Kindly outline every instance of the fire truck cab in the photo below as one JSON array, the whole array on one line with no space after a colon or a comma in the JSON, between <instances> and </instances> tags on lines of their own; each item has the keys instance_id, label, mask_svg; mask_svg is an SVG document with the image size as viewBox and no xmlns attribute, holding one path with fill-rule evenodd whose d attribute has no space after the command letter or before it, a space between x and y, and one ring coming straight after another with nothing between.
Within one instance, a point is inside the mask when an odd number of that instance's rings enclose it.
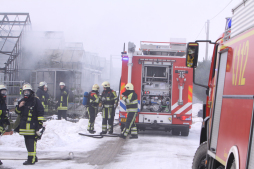
<instances>
[{"instance_id":1,"label":"fire truck cab","mask_svg":"<svg viewBox=\"0 0 254 169\"><path fill-rule=\"evenodd\" d=\"M192 123L192 81L193 79L192 74L192 69L185 66L186 43L140 41L140 51L135 51L135 46L133 43L129 43L129 50L128 54L122 54L122 64L121 87L120 95L124 92L125 88L123 87L129 82L134 85L134 89L138 96L138 101L139 105L138 114L136 118L136 124L139 130L146 130L150 129L157 130L172 131L172 135L177 135L188 136L190 127ZM125 104L120 97L120 106L119 121L122 129L123 129L127 114Z\"/></svg>"},{"instance_id":2,"label":"fire truck cab","mask_svg":"<svg viewBox=\"0 0 254 169\"><path fill-rule=\"evenodd\" d=\"M226 29L222 37L213 43L210 41L198 41L188 44L186 49L194 51L193 56L187 55L185 57L194 57L193 62L187 60L186 65L194 69L197 65L198 55L198 44L202 42L207 42L213 44L214 48L210 71L209 80L206 86L207 90L207 99L204 111L204 120L202 126L200 141L200 145L194 156L192 169L204 168L211 169L219 169L223 168L230 169L254 169L254 163L254 90L254 17L253 12L254 10L254 0L245 0L233 10L233 17L227 18Z\"/></svg>"}]
</instances>

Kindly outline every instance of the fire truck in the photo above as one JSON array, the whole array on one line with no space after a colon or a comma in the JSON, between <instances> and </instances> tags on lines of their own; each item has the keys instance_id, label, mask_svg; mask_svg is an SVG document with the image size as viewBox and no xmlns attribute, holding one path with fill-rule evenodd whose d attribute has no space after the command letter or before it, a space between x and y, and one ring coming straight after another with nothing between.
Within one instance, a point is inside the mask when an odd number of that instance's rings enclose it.
<instances>
[{"instance_id":1,"label":"fire truck","mask_svg":"<svg viewBox=\"0 0 254 169\"><path fill-rule=\"evenodd\" d=\"M226 27L225 31L221 37L214 42L208 41L197 41L192 43L188 43L187 50L191 52L186 55L187 59L187 65L194 70L197 65L198 55L198 44L204 42L212 44L214 47L209 77L208 84L203 86L207 88L207 100L203 110L204 118L202 125L200 140L200 145L195 154L193 161L192 168L197 169L205 168L210 169L254 169L254 139L253 135L254 121L254 64L254 0L245 0L232 10L233 14L231 18L227 18ZM194 56L190 55L194 52Z\"/></svg>"},{"instance_id":2,"label":"fire truck","mask_svg":"<svg viewBox=\"0 0 254 169\"><path fill-rule=\"evenodd\" d=\"M166 42L161 42L141 41L139 50L135 52L135 44L129 42L128 47L128 52L122 52L122 66L121 83L120 96L125 90L125 84L130 83L134 84L134 89L138 97L138 114L135 122L137 126L138 130L157 130L172 131L172 135L177 135L188 136L192 121L192 103L193 75L192 69L185 66L186 43ZM127 116L125 103L120 99L119 122L123 131Z\"/></svg>"}]
</instances>

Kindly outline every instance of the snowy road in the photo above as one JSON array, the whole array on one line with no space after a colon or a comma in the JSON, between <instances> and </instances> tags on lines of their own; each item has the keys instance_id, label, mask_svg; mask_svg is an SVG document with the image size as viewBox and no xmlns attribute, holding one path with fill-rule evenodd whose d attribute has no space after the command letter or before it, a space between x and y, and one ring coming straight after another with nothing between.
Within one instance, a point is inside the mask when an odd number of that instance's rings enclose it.
<instances>
[{"instance_id":1,"label":"snowy road","mask_svg":"<svg viewBox=\"0 0 254 169\"><path fill-rule=\"evenodd\" d=\"M39 162L32 166L23 166L22 164L27 156L23 137L17 134L1 137L0 142L0 157L4 164L0 168L29 168L38 169L47 167L48 168L64 169L65 168L89 168L98 169L103 168L110 169L118 168L127 169L131 168L134 169L149 168L162 169L166 168L181 169L186 169L191 168L192 160L194 154L199 144L199 135L201 124L201 119L196 117L193 120L192 128L188 137L176 136L172 136L170 132L147 131L139 133L139 139L128 139L124 140L120 138L110 138L96 139L78 135L78 132L85 131L87 124L87 119L80 120L78 123L73 123L62 120L60 121L54 120L47 122L46 127L47 128L42 140L38 141L37 155L39 159ZM97 116L95 127L99 133L101 129L101 116ZM120 127L116 126L115 132L120 132ZM194 117L198 113L193 113ZM6 160L8 159L17 159L15 160Z\"/></svg>"}]
</instances>

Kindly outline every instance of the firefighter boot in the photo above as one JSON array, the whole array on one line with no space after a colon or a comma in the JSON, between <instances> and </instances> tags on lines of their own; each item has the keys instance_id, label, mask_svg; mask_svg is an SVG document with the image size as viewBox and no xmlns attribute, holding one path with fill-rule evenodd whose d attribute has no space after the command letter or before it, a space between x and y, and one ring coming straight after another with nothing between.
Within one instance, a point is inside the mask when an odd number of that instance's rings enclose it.
<instances>
[{"instance_id":1,"label":"firefighter boot","mask_svg":"<svg viewBox=\"0 0 254 169\"><path fill-rule=\"evenodd\" d=\"M100 135L103 134L107 134L107 131L102 131L100 134Z\"/></svg>"},{"instance_id":2,"label":"firefighter boot","mask_svg":"<svg viewBox=\"0 0 254 169\"><path fill-rule=\"evenodd\" d=\"M27 160L27 161L24 162L23 165L34 165L36 163L33 163Z\"/></svg>"},{"instance_id":3,"label":"firefighter boot","mask_svg":"<svg viewBox=\"0 0 254 169\"><path fill-rule=\"evenodd\" d=\"M35 160L35 162L38 162L38 159L36 155Z\"/></svg>"},{"instance_id":4,"label":"firefighter boot","mask_svg":"<svg viewBox=\"0 0 254 169\"><path fill-rule=\"evenodd\" d=\"M107 133L109 134L113 134L113 130L111 130Z\"/></svg>"},{"instance_id":5,"label":"firefighter boot","mask_svg":"<svg viewBox=\"0 0 254 169\"><path fill-rule=\"evenodd\" d=\"M131 139L138 139L138 135L136 134L132 134L130 138Z\"/></svg>"},{"instance_id":6,"label":"firefighter boot","mask_svg":"<svg viewBox=\"0 0 254 169\"><path fill-rule=\"evenodd\" d=\"M119 137L125 139L126 139L126 137L122 132Z\"/></svg>"},{"instance_id":7,"label":"firefighter boot","mask_svg":"<svg viewBox=\"0 0 254 169\"><path fill-rule=\"evenodd\" d=\"M0 165L4 164L2 163L0 159Z\"/></svg>"}]
</instances>

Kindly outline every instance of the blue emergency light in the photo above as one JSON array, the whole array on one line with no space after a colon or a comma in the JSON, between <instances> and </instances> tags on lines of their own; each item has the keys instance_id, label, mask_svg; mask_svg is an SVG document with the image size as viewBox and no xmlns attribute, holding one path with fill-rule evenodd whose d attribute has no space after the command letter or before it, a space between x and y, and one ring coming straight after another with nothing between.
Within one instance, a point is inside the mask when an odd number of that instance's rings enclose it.
<instances>
[{"instance_id":1,"label":"blue emergency light","mask_svg":"<svg viewBox=\"0 0 254 169\"><path fill-rule=\"evenodd\" d=\"M123 57L122 60L128 60L128 57Z\"/></svg>"}]
</instances>

